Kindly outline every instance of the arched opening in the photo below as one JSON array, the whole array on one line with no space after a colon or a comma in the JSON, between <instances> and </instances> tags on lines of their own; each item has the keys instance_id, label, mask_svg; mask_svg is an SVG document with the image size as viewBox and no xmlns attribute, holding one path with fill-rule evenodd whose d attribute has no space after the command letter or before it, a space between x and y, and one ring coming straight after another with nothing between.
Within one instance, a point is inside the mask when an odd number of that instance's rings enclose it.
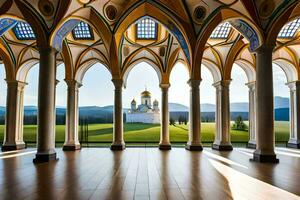
<instances>
[{"instance_id":1,"label":"arched opening","mask_svg":"<svg viewBox=\"0 0 300 200\"><path fill-rule=\"evenodd\" d=\"M200 97L201 109L200 107L201 115L201 127L202 141L203 145L210 144L214 141L215 133L215 123L216 101L216 94L215 90L216 90L213 84L220 81L221 79L221 75L217 67L211 63L205 62L206 63L201 65L201 76L200 93Z\"/></svg>"},{"instance_id":2,"label":"arched opening","mask_svg":"<svg viewBox=\"0 0 300 200\"><path fill-rule=\"evenodd\" d=\"M188 70L184 63L177 62L172 69L170 76L169 100L170 129L169 130L170 134L170 139L171 143L185 143L188 139L188 130L189 128L188 123L189 119L190 93L190 87L188 84L189 79L190 79ZM172 125L171 122L176 122Z\"/></svg>"},{"instance_id":3,"label":"arched opening","mask_svg":"<svg viewBox=\"0 0 300 200\"><path fill-rule=\"evenodd\" d=\"M124 128L124 139L126 143L147 143L151 145L157 145L160 139L161 99L161 92L159 86L160 82L159 75L155 69L155 67L151 65L146 62L142 61L132 66L128 72L128 77L126 77L126 88L123 93L123 108L126 115L126 122ZM146 105L146 101L150 102Z\"/></svg>"},{"instance_id":4,"label":"arched opening","mask_svg":"<svg viewBox=\"0 0 300 200\"><path fill-rule=\"evenodd\" d=\"M111 81L112 77L110 71L102 63L96 62L89 65L82 65L77 71L75 78L82 85L79 89L79 118L78 137L80 142L83 147L90 145L109 144L112 142L113 124L113 106L112 102L114 101L113 93L114 89L113 83ZM86 135L85 128L88 128L88 136Z\"/></svg>"},{"instance_id":5,"label":"arched opening","mask_svg":"<svg viewBox=\"0 0 300 200\"><path fill-rule=\"evenodd\" d=\"M242 143L244 144L251 140L250 131L255 131L255 127L249 127L255 124L254 118L250 118L254 115L255 108L253 100L255 99L254 94L254 90L252 94L251 92L255 86L255 72L253 67L248 65L244 65L240 63L238 64L234 63L232 69L231 73L230 94L230 108L231 122L230 129L231 141L237 143ZM249 102L250 99L253 102Z\"/></svg>"},{"instance_id":6,"label":"arched opening","mask_svg":"<svg viewBox=\"0 0 300 200\"><path fill-rule=\"evenodd\" d=\"M276 60L273 64L273 82L274 88L273 86L274 98L274 120L275 140L277 145L285 145L289 138L291 129L290 128L290 111L291 107L290 102L290 91L293 83L291 83L295 80L296 72L292 74L294 66L288 66L287 63L281 62Z\"/></svg>"},{"instance_id":7,"label":"arched opening","mask_svg":"<svg viewBox=\"0 0 300 200\"><path fill-rule=\"evenodd\" d=\"M1 92L0 99L0 132L1 144L3 143L5 128L5 119L6 105L7 87L6 80L5 82L6 76L4 64L0 62L0 94Z\"/></svg>"},{"instance_id":8,"label":"arched opening","mask_svg":"<svg viewBox=\"0 0 300 200\"><path fill-rule=\"evenodd\" d=\"M65 137L66 127L65 129L66 121L66 112L67 94L67 85L65 81L65 65L64 63L57 65L56 76L56 96L55 100L56 116L55 125L56 123L56 135L55 139L56 143L60 146L64 143Z\"/></svg>"}]
</instances>

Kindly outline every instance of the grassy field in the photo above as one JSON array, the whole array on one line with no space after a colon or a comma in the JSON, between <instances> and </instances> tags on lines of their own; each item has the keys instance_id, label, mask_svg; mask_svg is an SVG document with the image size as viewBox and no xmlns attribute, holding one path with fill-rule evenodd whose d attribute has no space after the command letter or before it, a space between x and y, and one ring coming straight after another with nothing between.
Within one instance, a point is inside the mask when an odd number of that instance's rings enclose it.
<instances>
[{"instance_id":1,"label":"grassy field","mask_svg":"<svg viewBox=\"0 0 300 200\"><path fill-rule=\"evenodd\" d=\"M126 142L152 142L156 143L159 141L160 133L160 125L144 124L124 124L124 138ZM89 141L98 142L112 142L112 124L89 124ZM188 125L178 125L174 126L169 126L170 134L170 138L171 142L186 142L188 139ZM275 122L276 141L284 142L289 139L289 122ZM214 138L215 128L215 123L202 123L201 132L202 130L202 142L212 142ZM25 125L24 128L24 138L25 142L36 142L36 125ZM248 131L241 131L231 130L231 138L232 142L248 142ZM56 128L56 142L64 142L64 134L65 126L59 124ZM0 137L2 141L4 127L3 124L0 128Z\"/></svg>"}]
</instances>

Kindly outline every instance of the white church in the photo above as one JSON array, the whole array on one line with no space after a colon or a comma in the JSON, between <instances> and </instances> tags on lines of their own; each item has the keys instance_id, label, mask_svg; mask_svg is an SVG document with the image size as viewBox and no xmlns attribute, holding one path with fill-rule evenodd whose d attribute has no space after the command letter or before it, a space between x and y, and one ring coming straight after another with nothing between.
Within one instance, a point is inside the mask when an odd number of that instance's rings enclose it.
<instances>
[{"instance_id":1,"label":"white church","mask_svg":"<svg viewBox=\"0 0 300 200\"><path fill-rule=\"evenodd\" d=\"M126 114L126 122L129 123L142 123L159 124L160 122L160 114L158 105L158 101L156 100L153 101L153 106L152 108L151 99L151 93L146 90L141 93L141 104L137 107L135 99L132 100L131 104L131 108Z\"/></svg>"}]
</instances>

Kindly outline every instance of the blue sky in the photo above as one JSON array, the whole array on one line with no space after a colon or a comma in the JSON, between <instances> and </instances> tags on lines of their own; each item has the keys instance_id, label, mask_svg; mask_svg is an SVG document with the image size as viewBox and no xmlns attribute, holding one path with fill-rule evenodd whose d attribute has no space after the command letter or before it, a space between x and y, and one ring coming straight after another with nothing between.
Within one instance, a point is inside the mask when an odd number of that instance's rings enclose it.
<instances>
[{"instance_id":1,"label":"blue sky","mask_svg":"<svg viewBox=\"0 0 300 200\"><path fill-rule=\"evenodd\" d=\"M79 91L79 106L89 106L93 105L100 106L111 105L113 102L113 93L114 87L111 81L111 77L109 72L105 67L100 64L96 64L88 70L83 79L83 85ZM161 94L158 77L155 70L149 65L145 63L140 63L133 68L129 74L127 82L127 86L123 91L123 107L129 107L132 99L135 98L139 105L140 101L140 94L146 87L152 94L152 100L156 99L160 102L161 98ZM171 86L169 90L169 102L180 103L189 106L189 87L187 83L188 79L188 73L185 67L179 62L173 69L170 79ZM230 98L231 102L248 102L248 87L244 85L247 81L247 78L243 70L234 64L232 74L232 81L230 87ZM29 71L27 78L28 85L26 86L25 91L24 105L37 105L38 73L38 64ZM206 67L202 67L202 81L200 87L201 103L215 103L215 88L212 86L213 80L212 76ZM274 95L277 96L289 97L289 88L285 85L286 81L285 74L278 66L274 65L273 75L274 77ZM56 105L64 107L66 106L66 95L67 87L64 81L64 65L59 65L57 71L57 80L61 81L57 84ZM5 105L6 99L6 88L4 68L3 65L0 65L0 104L1 106Z\"/></svg>"}]
</instances>

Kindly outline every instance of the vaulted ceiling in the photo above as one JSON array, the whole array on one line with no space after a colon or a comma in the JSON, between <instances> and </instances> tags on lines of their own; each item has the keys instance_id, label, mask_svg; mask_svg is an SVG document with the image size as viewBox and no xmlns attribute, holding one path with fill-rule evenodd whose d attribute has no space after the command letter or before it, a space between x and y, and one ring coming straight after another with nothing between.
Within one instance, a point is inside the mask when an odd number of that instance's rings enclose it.
<instances>
[{"instance_id":1,"label":"vaulted ceiling","mask_svg":"<svg viewBox=\"0 0 300 200\"><path fill-rule=\"evenodd\" d=\"M300 67L299 38L300 34L296 31L291 37L276 37L284 25L300 17L300 0L173 0L48 0L2 0L0 4L0 56L6 68L7 79L17 79L39 61L39 51L48 45L57 50L57 64L64 62L66 69L66 79L74 79L79 72L83 72L98 61L109 69L113 77L124 77L130 70L132 66L142 61L148 62L160 73L162 82L168 82L169 76L173 66L178 62L184 62L189 70L191 78L200 78L200 71L201 63L218 69L223 79L230 79L231 69L234 63L255 69L255 56L253 52L262 45L276 45L274 53L274 61L294 67L298 73ZM149 18L157 24L157 36L149 40L136 39L136 24L145 18ZM15 25L22 22L28 24L34 33L35 38L20 38ZM30 30L24 29L26 34ZM225 23L226 27L221 28Z\"/></svg>"}]
</instances>

